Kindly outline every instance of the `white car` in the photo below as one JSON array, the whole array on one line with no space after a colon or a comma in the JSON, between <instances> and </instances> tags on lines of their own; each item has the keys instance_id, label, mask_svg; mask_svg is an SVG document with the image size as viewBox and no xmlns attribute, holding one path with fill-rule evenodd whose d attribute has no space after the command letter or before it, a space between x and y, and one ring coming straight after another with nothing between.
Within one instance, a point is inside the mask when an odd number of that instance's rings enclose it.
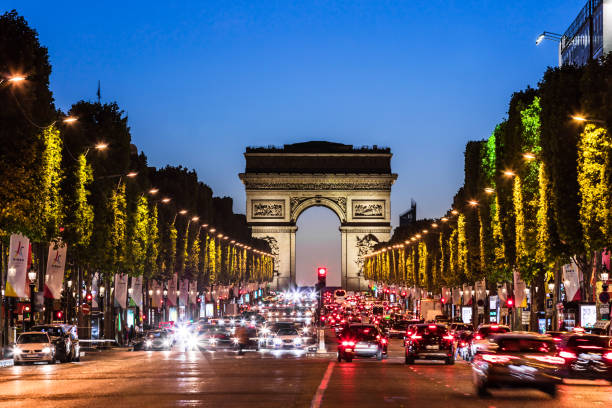
<instances>
[{"instance_id":1,"label":"white car","mask_svg":"<svg viewBox=\"0 0 612 408\"><path fill-rule=\"evenodd\" d=\"M49 364L55 364L55 347L52 343L47 333L43 332L25 332L19 336L16 343L13 348L13 359L15 364L17 365L28 362L46 362Z\"/></svg>"},{"instance_id":2,"label":"white car","mask_svg":"<svg viewBox=\"0 0 612 408\"><path fill-rule=\"evenodd\" d=\"M281 328L274 336L272 339L272 347L275 349L300 349L304 346L304 341L299 331L295 328Z\"/></svg>"}]
</instances>

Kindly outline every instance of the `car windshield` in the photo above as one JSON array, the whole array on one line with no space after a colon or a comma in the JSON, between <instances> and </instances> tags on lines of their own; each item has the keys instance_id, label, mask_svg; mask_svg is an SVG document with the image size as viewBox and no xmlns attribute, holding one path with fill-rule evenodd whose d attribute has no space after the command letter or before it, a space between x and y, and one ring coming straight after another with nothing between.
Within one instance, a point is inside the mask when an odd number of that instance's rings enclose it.
<instances>
[{"instance_id":1,"label":"car windshield","mask_svg":"<svg viewBox=\"0 0 612 408\"><path fill-rule=\"evenodd\" d=\"M32 328L32 331L36 331L45 332L52 336L58 337L62 335L62 329L59 327L40 326L36 326Z\"/></svg>"},{"instance_id":2,"label":"car windshield","mask_svg":"<svg viewBox=\"0 0 612 408\"><path fill-rule=\"evenodd\" d=\"M549 340L530 339L522 338L514 338L510 339L502 339L498 341L500 351L509 352L519 352L542 353L549 353L555 351L556 348L553 342Z\"/></svg>"},{"instance_id":3,"label":"car windshield","mask_svg":"<svg viewBox=\"0 0 612 408\"><path fill-rule=\"evenodd\" d=\"M600 347L605 348L610 346L610 339L605 337L593 336L573 336L568 341L568 347Z\"/></svg>"},{"instance_id":4,"label":"car windshield","mask_svg":"<svg viewBox=\"0 0 612 408\"><path fill-rule=\"evenodd\" d=\"M499 327L483 327L479 329L479 334L483 336L484 337L488 336L491 334L505 333L509 332L509 328L505 327L501 327L497 326Z\"/></svg>"},{"instance_id":5,"label":"car windshield","mask_svg":"<svg viewBox=\"0 0 612 408\"><path fill-rule=\"evenodd\" d=\"M33 333L31 334L23 334L19 336L17 343L19 344L42 343L48 343L49 341L48 337L46 334L42 333Z\"/></svg>"},{"instance_id":6,"label":"car windshield","mask_svg":"<svg viewBox=\"0 0 612 408\"><path fill-rule=\"evenodd\" d=\"M404 330L409 326L410 322L406 321L399 321L401 322L396 322L393 326L394 329L399 330Z\"/></svg>"},{"instance_id":7,"label":"car windshield","mask_svg":"<svg viewBox=\"0 0 612 408\"><path fill-rule=\"evenodd\" d=\"M371 340L376 339L377 335L379 334L377 329L372 327L364 326L359 327L352 327L347 331L346 336L348 337L365 340Z\"/></svg>"},{"instance_id":8,"label":"car windshield","mask_svg":"<svg viewBox=\"0 0 612 408\"><path fill-rule=\"evenodd\" d=\"M162 338L166 337L166 333L164 332L149 332L148 335L148 337L155 338Z\"/></svg>"},{"instance_id":9,"label":"car windshield","mask_svg":"<svg viewBox=\"0 0 612 408\"><path fill-rule=\"evenodd\" d=\"M277 335L281 336L298 335L298 333L296 329L284 328L286 329L280 329L277 333Z\"/></svg>"}]
</instances>

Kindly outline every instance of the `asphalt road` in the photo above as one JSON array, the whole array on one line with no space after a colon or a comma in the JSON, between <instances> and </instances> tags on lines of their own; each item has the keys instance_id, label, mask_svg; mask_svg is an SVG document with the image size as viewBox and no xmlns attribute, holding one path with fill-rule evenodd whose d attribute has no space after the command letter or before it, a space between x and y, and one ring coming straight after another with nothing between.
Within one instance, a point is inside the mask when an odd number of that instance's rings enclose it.
<instances>
[{"instance_id":1,"label":"asphalt road","mask_svg":"<svg viewBox=\"0 0 612 408\"><path fill-rule=\"evenodd\" d=\"M295 407L488 407L538 407L594 408L612 405L612 386L607 383L581 383L561 386L556 401L542 392L529 390L493 391L493 397L485 399L475 398L469 365L461 360L454 367L433 363L404 366L399 340L391 344L390 357L385 360L355 360L351 363L338 363L328 356L324 358L251 352L241 356L231 353L110 351L88 355L79 363L11 367L0 369L0 407L174 407L248 407L252 408Z\"/></svg>"}]
</instances>

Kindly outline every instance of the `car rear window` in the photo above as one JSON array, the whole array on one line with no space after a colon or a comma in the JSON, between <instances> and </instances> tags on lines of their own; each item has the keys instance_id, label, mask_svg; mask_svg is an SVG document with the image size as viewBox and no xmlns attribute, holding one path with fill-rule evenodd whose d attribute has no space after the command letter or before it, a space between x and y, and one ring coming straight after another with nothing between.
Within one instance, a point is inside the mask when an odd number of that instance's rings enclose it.
<instances>
[{"instance_id":1,"label":"car rear window","mask_svg":"<svg viewBox=\"0 0 612 408\"><path fill-rule=\"evenodd\" d=\"M369 340L375 339L377 335L379 335L377 328L370 327L364 326L366 327L351 327L347 332L347 336L356 338L360 339Z\"/></svg>"},{"instance_id":2,"label":"car rear window","mask_svg":"<svg viewBox=\"0 0 612 408\"><path fill-rule=\"evenodd\" d=\"M423 335L438 335L442 336L447 334L447 328L441 325L422 325L417 327L417 330L418 334Z\"/></svg>"},{"instance_id":3,"label":"car rear window","mask_svg":"<svg viewBox=\"0 0 612 408\"><path fill-rule=\"evenodd\" d=\"M62 329L59 327L40 326L36 326L32 328L32 331L36 331L45 332L52 336L58 337L62 336Z\"/></svg>"},{"instance_id":4,"label":"car rear window","mask_svg":"<svg viewBox=\"0 0 612 408\"><path fill-rule=\"evenodd\" d=\"M610 347L610 339L606 337L594 336L577 336L571 337L568 341L568 347L601 347L605 348Z\"/></svg>"},{"instance_id":5,"label":"car rear window","mask_svg":"<svg viewBox=\"0 0 612 408\"><path fill-rule=\"evenodd\" d=\"M494 327L496 328L490 327L483 327L479 329L479 334L480 334L484 337L491 335L489 334L494 334L505 333L509 332L509 328L505 327Z\"/></svg>"},{"instance_id":6,"label":"car rear window","mask_svg":"<svg viewBox=\"0 0 612 408\"><path fill-rule=\"evenodd\" d=\"M530 339L516 339L502 339L498 341L500 351L511 352L519 352L542 353L549 353L555 351L556 347L553 341L548 340Z\"/></svg>"}]
</instances>

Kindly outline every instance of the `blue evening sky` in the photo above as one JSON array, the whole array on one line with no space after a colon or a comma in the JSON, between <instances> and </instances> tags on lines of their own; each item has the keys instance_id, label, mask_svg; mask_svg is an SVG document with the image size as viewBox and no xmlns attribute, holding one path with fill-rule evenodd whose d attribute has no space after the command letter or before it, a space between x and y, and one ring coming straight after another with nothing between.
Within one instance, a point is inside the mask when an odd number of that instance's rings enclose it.
<instances>
[{"instance_id":1,"label":"blue evening sky","mask_svg":"<svg viewBox=\"0 0 612 408\"><path fill-rule=\"evenodd\" d=\"M392 168L399 176L392 193L393 224L400 213L409 207L411 196L418 202L418 218L442 216L463 179L463 152L466 141L488 137L496 124L504 118L511 93L529 85L536 86L546 67L557 64L556 44L548 41L536 48L534 41L541 31L564 32L586 0L441 1L437 0L373 1L111 1L89 2L78 1L8 0L2 4L4 11L16 8L39 33L42 44L48 47L53 69L51 84L58 106L65 110L78 99L94 99L98 80L102 81L102 101L116 101L128 113L134 143L145 152L153 166L180 165L196 169L201 179L212 187L215 195L234 197L234 211L245 212L245 194L237 174L244 169L244 147L254 145L279 145L310 140L326 140L356 145L389 146L394 154ZM338 242L337 222L331 229Z\"/></svg>"}]
</instances>

